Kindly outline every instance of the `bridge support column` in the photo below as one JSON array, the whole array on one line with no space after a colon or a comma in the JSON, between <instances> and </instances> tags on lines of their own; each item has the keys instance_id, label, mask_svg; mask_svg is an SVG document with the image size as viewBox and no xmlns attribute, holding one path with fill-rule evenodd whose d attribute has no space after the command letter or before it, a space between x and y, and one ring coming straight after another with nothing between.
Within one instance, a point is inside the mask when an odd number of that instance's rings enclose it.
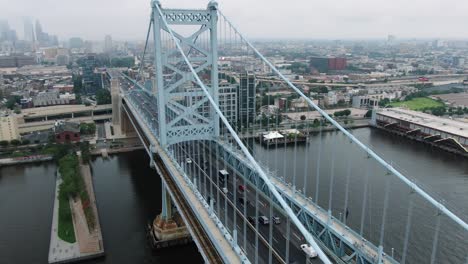
<instances>
[{"instance_id":1,"label":"bridge support column","mask_svg":"<svg viewBox=\"0 0 468 264\"><path fill-rule=\"evenodd\" d=\"M126 135L128 136L136 134L135 128L133 126L129 118L125 112L125 111L120 110L120 121L119 119L120 125L120 129L121 133ZM118 126L113 126L116 127Z\"/></svg>"},{"instance_id":2,"label":"bridge support column","mask_svg":"<svg viewBox=\"0 0 468 264\"><path fill-rule=\"evenodd\" d=\"M152 224L151 229L152 244L155 249L166 248L171 246L180 245L186 244L191 242L192 240L191 236L183 220L177 212L173 213L172 209L172 205L171 198L168 192L164 183L162 185L162 210L161 214L157 215Z\"/></svg>"}]
</instances>

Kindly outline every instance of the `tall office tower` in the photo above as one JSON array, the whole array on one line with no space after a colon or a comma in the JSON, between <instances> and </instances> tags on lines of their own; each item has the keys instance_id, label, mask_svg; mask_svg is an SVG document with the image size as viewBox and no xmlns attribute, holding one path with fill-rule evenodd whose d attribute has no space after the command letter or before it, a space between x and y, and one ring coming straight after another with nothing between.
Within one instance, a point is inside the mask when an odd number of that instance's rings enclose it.
<instances>
[{"instance_id":1,"label":"tall office tower","mask_svg":"<svg viewBox=\"0 0 468 264\"><path fill-rule=\"evenodd\" d=\"M41 24L40 24L39 20L36 20L35 29L37 39L39 42L42 38L43 33Z\"/></svg>"},{"instance_id":2,"label":"tall office tower","mask_svg":"<svg viewBox=\"0 0 468 264\"><path fill-rule=\"evenodd\" d=\"M87 94L95 94L96 90L100 87L98 87L98 83L94 71L96 67L96 59L95 54L87 54L84 60L84 65L82 68L82 79L84 92Z\"/></svg>"},{"instance_id":3,"label":"tall office tower","mask_svg":"<svg viewBox=\"0 0 468 264\"><path fill-rule=\"evenodd\" d=\"M238 109L237 107L238 114L237 116L239 125L244 128L248 128L251 123L252 125L255 121L256 105L256 98L255 75L249 72L245 72L240 74L240 81L238 91L237 99Z\"/></svg>"},{"instance_id":4,"label":"tall office tower","mask_svg":"<svg viewBox=\"0 0 468 264\"><path fill-rule=\"evenodd\" d=\"M0 40L4 40L4 35L6 35L6 33L10 30L8 22L5 20L0 20Z\"/></svg>"},{"instance_id":5,"label":"tall office tower","mask_svg":"<svg viewBox=\"0 0 468 264\"><path fill-rule=\"evenodd\" d=\"M24 38L25 40L30 42L34 42L35 38L34 30L33 25L30 18L24 18L23 22L24 24Z\"/></svg>"},{"instance_id":6,"label":"tall office tower","mask_svg":"<svg viewBox=\"0 0 468 264\"><path fill-rule=\"evenodd\" d=\"M110 35L106 35L105 37L104 44L104 52L108 53L112 52L113 49L113 45L112 38Z\"/></svg>"},{"instance_id":7,"label":"tall office tower","mask_svg":"<svg viewBox=\"0 0 468 264\"><path fill-rule=\"evenodd\" d=\"M17 40L17 38L16 31L11 29L8 23L8 21L4 20L0 20L0 41L5 41L16 42Z\"/></svg>"}]
</instances>

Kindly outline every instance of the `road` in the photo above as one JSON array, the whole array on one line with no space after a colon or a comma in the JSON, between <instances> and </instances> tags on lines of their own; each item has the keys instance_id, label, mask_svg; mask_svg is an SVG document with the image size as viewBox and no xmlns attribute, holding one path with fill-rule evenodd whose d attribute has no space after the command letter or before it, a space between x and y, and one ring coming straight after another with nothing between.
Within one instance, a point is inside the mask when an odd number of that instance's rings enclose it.
<instances>
[{"instance_id":1,"label":"road","mask_svg":"<svg viewBox=\"0 0 468 264\"><path fill-rule=\"evenodd\" d=\"M271 263L285 263L286 255L289 254L289 263L322 263L317 259L309 260L299 247L306 241L294 225L290 224L289 241L289 250L287 241L288 231L287 219L281 209L270 205L269 199L261 192L257 192L254 186L220 161L216 162L216 153L212 153L203 143L186 142L173 145L172 148L175 152L179 164L184 167L186 172L199 187L200 192L207 201L213 200L217 201L214 207L216 214L226 227L231 230L236 226L238 243L254 264L257 257L259 263L269 263L270 249L272 253ZM154 98L140 89L135 89L133 84L124 78L120 78L120 84L123 89L142 112L146 120L150 121L153 129L157 130L157 108ZM272 216L279 216L281 223L265 225L261 224L257 221L250 222L246 219L251 216L258 220L260 216L267 216L271 223ZM230 175L223 185L217 173L222 169L226 169ZM239 191L239 185L247 186L246 191ZM227 195L221 190L225 186L228 190ZM242 203L239 197L251 202ZM258 204L254 203L258 194ZM188 158L191 162L187 163Z\"/></svg>"},{"instance_id":2,"label":"road","mask_svg":"<svg viewBox=\"0 0 468 264\"><path fill-rule=\"evenodd\" d=\"M200 191L207 201L213 198L216 202L214 208L223 223L231 228L236 221L239 243L247 253L251 259L255 259L256 237L258 233L259 239L259 255L263 260L263 256L268 257L269 249L267 245L272 244L274 250L281 259L286 259L286 240L288 225L282 209L272 206L268 198L258 191L258 205L255 204L257 193L255 187L221 161L216 161L216 153L210 153L210 149L205 145L201 143L182 143L174 149L179 149L177 157L179 164L182 164L189 175L196 181ZM305 240L298 230L294 225L290 225L290 230L289 263L307 263L306 255L300 250L300 245L305 243ZM252 224L246 219L249 217L259 218L259 216L266 216L270 221L270 225L264 225L256 221ZM218 176L219 170L226 169L229 174L228 179L223 183ZM277 224L271 224L272 216L279 216L281 223ZM321 263L319 259L314 259L308 263ZM239 185L246 186L246 191L240 191ZM221 188L226 187L229 192L225 195ZM246 205L240 201L240 198L247 202ZM237 213L234 218L234 207ZM186 163L189 157L190 162Z\"/></svg>"}]
</instances>

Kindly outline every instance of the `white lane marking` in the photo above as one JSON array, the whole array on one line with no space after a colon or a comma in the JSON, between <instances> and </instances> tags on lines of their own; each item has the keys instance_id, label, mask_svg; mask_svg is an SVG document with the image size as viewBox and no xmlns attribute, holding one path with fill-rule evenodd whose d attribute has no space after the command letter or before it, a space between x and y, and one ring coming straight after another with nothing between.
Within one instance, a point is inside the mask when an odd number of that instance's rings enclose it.
<instances>
[{"instance_id":1,"label":"white lane marking","mask_svg":"<svg viewBox=\"0 0 468 264\"><path fill-rule=\"evenodd\" d=\"M295 233L293 231L293 235L299 240L302 240L302 238Z\"/></svg>"}]
</instances>

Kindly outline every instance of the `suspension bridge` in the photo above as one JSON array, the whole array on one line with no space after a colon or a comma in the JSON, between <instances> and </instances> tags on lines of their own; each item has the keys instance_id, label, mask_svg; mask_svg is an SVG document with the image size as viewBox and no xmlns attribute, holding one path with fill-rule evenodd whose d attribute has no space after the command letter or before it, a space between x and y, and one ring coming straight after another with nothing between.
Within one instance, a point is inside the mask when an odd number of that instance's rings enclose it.
<instances>
[{"instance_id":1,"label":"suspension bridge","mask_svg":"<svg viewBox=\"0 0 468 264\"><path fill-rule=\"evenodd\" d=\"M191 236L204 259L208 263L467 263L468 229L465 216L447 205L364 144L314 103L307 94L284 76L241 32L223 13L216 2L210 2L205 9L165 9L159 1L152 1L144 54L140 58L140 70L134 74L109 69L113 106L113 122L119 124L123 131L135 131L142 141L154 167L162 181L162 211L151 225L159 242L175 243L180 238ZM281 130L281 108L268 96L267 109L257 107L255 75L269 76L305 103L309 111L317 111L322 117L295 129ZM339 136L331 145L324 143L330 128L334 128ZM301 245L309 245L317 254L318 258L312 258L301 249ZM239 136L251 133L257 141L253 142Z\"/></svg>"}]
</instances>

